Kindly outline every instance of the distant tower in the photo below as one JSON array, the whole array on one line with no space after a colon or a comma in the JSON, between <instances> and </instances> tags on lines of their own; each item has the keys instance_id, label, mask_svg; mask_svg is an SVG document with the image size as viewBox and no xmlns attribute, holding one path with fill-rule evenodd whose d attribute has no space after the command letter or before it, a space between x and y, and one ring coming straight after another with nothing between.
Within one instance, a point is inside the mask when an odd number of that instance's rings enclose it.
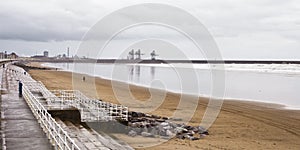
<instances>
[{"instance_id":1,"label":"distant tower","mask_svg":"<svg viewBox=\"0 0 300 150\"><path fill-rule=\"evenodd\" d=\"M44 53L43 51L44 57L48 57L49 56L49 52L48 51L44 51Z\"/></svg>"},{"instance_id":2,"label":"distant tower","mask_svg":"<svg viewBox=\"0 0 300 150\"><path fill-rule=\"evenodd\" d=\"M151 60L155 60L156 58L154 57L158 56L155 51L154 49L150 54L151 56Z\"/></svg>"},{"instance_id":3,"label":"distant tower","mask_svg":"<svg viewBox=\"0 0 300 150\"><path fill-rule=\"evenodd\" d=\"M69 59L69 46L67 49L67 56Z\"/></svg>"},{"instance_id":4,"label":"distant tower","mask_svg":"<svg viewBox=\"0 0 300 150\"><path fill-rule=\"evenodd\" d=\"M135 52L136 58L138 60L142 59L141 58L141 55L143 55L145 54L142 54L140 48L139 50Z\"/></svg>"}]
</instances>

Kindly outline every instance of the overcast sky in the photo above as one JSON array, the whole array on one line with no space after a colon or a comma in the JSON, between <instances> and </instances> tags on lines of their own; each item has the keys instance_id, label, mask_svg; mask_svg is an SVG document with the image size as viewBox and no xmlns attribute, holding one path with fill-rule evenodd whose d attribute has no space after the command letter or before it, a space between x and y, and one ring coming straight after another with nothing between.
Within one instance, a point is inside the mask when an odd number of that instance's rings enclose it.
<instances>
[{"instance_id":1,"label":"overcast sky","mask_svg":"<svg viewBox=\"0 0 300 150\"><path fill-rule=\"evenodd\" d=\"M196 0L128 0L89 0L85 1L79 0L49 0L45 1L35 0L1 0L0 5L0 51L16 52L20 55L31 56L29 55L40 54L45 50L49 50L51 56L59 54L66 53L66 48L70 46L71 54L75 53L79 45L81 40L87 31L104 16L123 7L144 2L158 2L182 8L198 18L213 36L217 43L221 53L224 59L300 59L300 0ZM112 53L107 52L106 57L120 57ZM164 58L168 58L164 52L159 57ZM144 51L148 53L149 49ZM152 31L160 31L154 29ZM167 31L165 34L171 33Z\"/></svg>"}]
</instances>

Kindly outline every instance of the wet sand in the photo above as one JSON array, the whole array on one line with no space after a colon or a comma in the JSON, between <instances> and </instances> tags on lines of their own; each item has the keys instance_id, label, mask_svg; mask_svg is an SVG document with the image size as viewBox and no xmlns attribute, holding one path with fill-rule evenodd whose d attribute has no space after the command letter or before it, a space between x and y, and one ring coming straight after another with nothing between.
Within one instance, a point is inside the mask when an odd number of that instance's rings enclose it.
<instances>
[{"instance_id":1,"label":"wet sand","mask_svg":"<svg viewBox=\"0 0 300 150\"><path fill-rule=\"evenodd\" d=\"M221 112L214 123L209 129L210 135L198 141L194 141L175 139L170 140L162 144L153 147L143 148L144 144L139 144L143 139L129 137L125 135L117 135L121 139L126 141L133 146L142 149L218 149L293 149L297 150L300 149L300 110L290 110L282 109L281 105L242 101L226 100L223 104ZM177 107L181 97L183 96L182 100L198 107L189 123L190 125L199 125L205 111L209 99L200 97L198 103L190 102L188 96L169 92L164 96L164 92L159 90L149 90L146 88L130 85L131 96L125 90L128 85L120 82L116 82L114 88L129 105L131 110L148 110L152 114L164 116L172 116ZM30 73L34 79L41 81L50 89L73 89L72 81L78 86L84 94L90 97L101 99L108 102L119 103L114 93L111 82L112 81L99 78L95 78L90 76L77 74L72 80L72 73L63 71L45 70L30 70ZM155 100L164 97L162 104L153 111L142 103L151 100ZM190 108L186 107L179 111L183 113ZM141 104L135 104L134 98L141 102ZM85 76L85 81L81 81L83 76ZM95 80L96 86L93 85ZM93 87L96 87L94 92Z\"/></svg>"}]
</instances>

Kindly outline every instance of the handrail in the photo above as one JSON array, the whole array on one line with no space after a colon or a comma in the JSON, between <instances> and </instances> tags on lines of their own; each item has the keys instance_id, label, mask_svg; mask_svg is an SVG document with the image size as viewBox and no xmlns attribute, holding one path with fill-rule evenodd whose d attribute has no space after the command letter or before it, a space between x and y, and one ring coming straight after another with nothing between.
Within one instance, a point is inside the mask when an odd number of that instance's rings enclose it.
<instances>
[{"instance_id":1,"label":"handrail","mask_svg":"<svg viewBox=\"0 0 300 150\"><path fill-rule=\"evenodd\" d=\"M43 129L46 133L49 139L55 147L55 149L68 150L80 150L80 149L67 133L67 132L63 130L59 124L55 121L44 107L39 101L30 91L26 85L26 82L23 87L23 96L28 105L36 118L40 122Z\"/></svg>"}]
</instances>

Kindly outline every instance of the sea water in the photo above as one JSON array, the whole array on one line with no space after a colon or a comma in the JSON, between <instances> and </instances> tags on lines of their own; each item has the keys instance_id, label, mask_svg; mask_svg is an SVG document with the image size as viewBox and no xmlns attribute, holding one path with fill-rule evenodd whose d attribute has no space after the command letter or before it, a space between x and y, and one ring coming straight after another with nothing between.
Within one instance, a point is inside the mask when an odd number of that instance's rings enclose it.
<instances>
[{"instance_id":1,"label":"sea water","mask_svg":"<svg viewBox=\"0 0 300 150\"><path fill-rule=\"evenodd\" d=\"M299 96L300 82L300 65L292 64L227 64L223 66L218 65L200 64L103 64L81 63L46 63L42 65L51 67L60 68L67 71L86 74L113 80L121 81L142 86L165 90L173 92L191 94L199 96L214 97L214 91L219 90L218 97L222 97L225 99L246 100L282 104L291 109L300 109L300 100ZM212 70L218 70L222 76L222 80L216 80L215 72Z\"/></svg>"}]
</instances>

